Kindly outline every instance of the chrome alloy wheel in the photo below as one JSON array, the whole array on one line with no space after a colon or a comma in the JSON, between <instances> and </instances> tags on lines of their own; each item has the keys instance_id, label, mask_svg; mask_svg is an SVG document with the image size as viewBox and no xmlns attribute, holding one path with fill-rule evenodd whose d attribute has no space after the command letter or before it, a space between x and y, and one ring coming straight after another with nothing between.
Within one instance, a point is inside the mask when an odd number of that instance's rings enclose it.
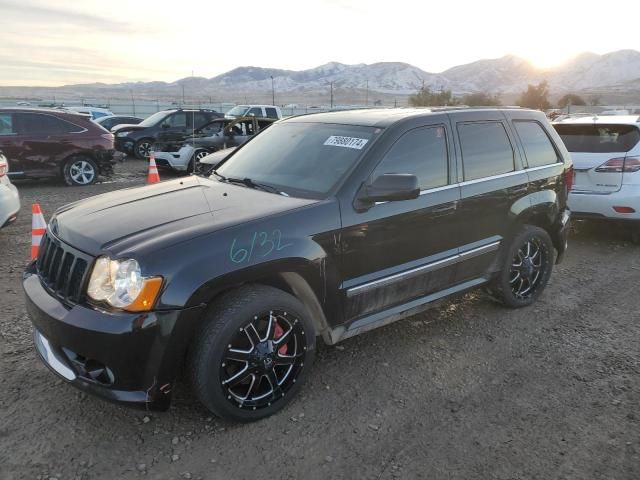
<instances>
[{"instance_id":1,"label":"chrome alloy wheel","mask_svg":"<svg viewBox=\"0 0 640 480\"><path fill-rule=\"evenodd\" d=\"M281 399L294 384L304 365L306 350L305 333L301 322L293 315L284 311L273 310L256 316L237 331L231 340L224 354L220 368L220 378L227 399L238 407L254 410L267 407Z\"/></svg>"}]
</instances>

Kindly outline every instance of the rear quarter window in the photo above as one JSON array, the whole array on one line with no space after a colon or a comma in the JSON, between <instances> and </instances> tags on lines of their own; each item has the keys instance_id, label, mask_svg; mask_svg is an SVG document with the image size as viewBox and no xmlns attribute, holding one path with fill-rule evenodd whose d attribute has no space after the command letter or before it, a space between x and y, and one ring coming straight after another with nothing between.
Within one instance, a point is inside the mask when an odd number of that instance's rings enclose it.
<instances>
[{"instance_id":1,"label":"rear quarter window","mask_svg":"<svg viewBox=\"0 0 640 480\"><path fill-rule=\"evenodd\" d=\"M562 139L566 147L569 152L604 153L615 153L626 152L634 148L640 141L640 132L637 127L633 125L615 124L608 125L604 124L556 124L554 127Z\"/></svg>"},{"instance_id":2,"label":"rear quarter window","mask_svg":"<svg viewBox=\"0 0 640 480\"><path fill-rule=\"evenodd\" d=\"M535 121L513 121L515 128L524 148L525 155L529 168L553 164L559 161L558 155L550 139L547 134L539 123Z\"/></svg>"},{"instance_id":3,"label":"rear quarter window","mask_svg":"<svg viewBox=\"0 0 640 480\"><path fill-rule=\"evenodd\" d=\"M514 151L503 124L497 121L484 122L460 123L457 126L462 152L464 179L466 181L507 173L515 170L514 161Z\"/></svg>"}]
</instances>

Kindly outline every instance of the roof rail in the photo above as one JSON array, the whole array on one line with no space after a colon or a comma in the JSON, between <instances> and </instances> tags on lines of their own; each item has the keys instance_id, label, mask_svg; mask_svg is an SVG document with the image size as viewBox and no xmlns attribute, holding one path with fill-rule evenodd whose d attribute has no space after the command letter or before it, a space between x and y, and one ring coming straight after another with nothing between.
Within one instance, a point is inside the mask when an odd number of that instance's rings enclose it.
<instances>
[{"instance_id":1,"label":"roof rail","mask_svg":"<svg viewBox=\"0 0 640 480\"><path fill-rule=\"evenodd\" d=\"M428 107L430 110L435 112L439 111L462 110L485 109L512 109L516 110L518 109L522 109L525 107L515 106L495 106L497 105L491 106L490 105L484 106L475 106L459 105L454 106L446 106L432 107Z\"/></svg>"}]
</instances>

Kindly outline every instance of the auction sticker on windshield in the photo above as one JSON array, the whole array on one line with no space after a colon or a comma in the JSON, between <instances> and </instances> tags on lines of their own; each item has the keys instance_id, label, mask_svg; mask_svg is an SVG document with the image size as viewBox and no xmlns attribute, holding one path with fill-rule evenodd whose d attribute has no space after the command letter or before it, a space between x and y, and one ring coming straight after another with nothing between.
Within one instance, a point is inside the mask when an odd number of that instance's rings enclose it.
<instances>
[{"instance_id":1,"label":"auction sticker on windshield","mask_svg":"<svg viewBox=\"0 0 640 480\"><path fill-rule=\"evenodd\" d=\"M335 146L339 147L350 148L360 150L365 146L368 141L367 139L357 138L353 137L339 136L330 136L324 143L324 145Z\"/></svg>"}]
</instances>

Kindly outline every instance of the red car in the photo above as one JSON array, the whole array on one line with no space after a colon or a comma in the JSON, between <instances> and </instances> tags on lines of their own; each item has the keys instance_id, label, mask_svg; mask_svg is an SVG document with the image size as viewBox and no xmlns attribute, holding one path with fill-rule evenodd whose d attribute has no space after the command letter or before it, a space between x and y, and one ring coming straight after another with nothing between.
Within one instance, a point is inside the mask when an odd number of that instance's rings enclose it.
<instances>
[{"instance_id":1,"label":"red car","mask_svg":"<svg viewBox=\"0 0 640 480\"><path fill-rule=\"evenodd\" d=\"M68 185L75 186L89 185L95 183L99 175L107 175L112 173L114 161L114 138L112 134L92 121L88 116L71 112L52 109L0 108L0 150L4 151L10 165L9 174L12 178L32 178L61 177Z\"/></svg>"}]
</instances>

